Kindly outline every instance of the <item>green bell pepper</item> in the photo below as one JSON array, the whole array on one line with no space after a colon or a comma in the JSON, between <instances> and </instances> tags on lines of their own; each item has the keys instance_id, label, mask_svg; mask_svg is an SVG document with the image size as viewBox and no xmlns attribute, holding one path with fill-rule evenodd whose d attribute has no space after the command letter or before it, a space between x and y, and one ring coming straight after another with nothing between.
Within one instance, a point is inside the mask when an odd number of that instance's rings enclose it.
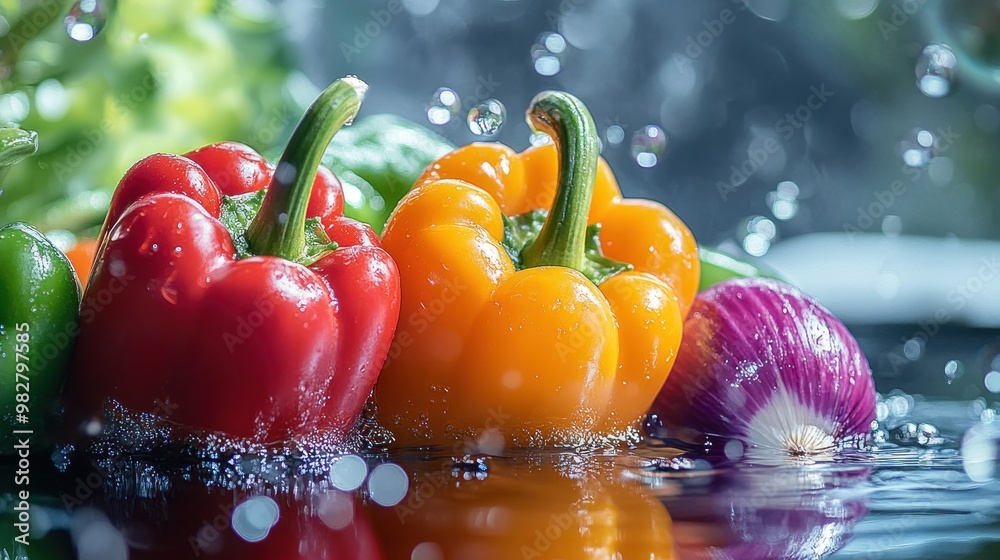
<instances>
[{"instance_id":1,"label":"green bell pepper","mask_svg":"<svg viewBox=\"0 0 1000 560\"><path fill-rule=\"evenodd\" d=\"M699 253L701 264L701 271L698 292L702 291L709 287L726 280L734 278L746 278L759 277L783 280L778 274L766 267L742 261L726 253L700 246Z\"/></svg>"},{"instance_id":2,"label":"green bell pepper","mask_svg":"<svg viewBox=\"0 0 1000 560\"><path fill-rule=\"evenodd\" d=\"M11 430L34 430L37 435L44 426L43 421L59 397L77 330L81 292L75 273L66 256L37 230L27 224L16 222L0 228L0 357L0 415L7 430L0 431L1 454L13 452L14 435Z\"/></svg>"},{"instance_id":3,"label":"green bell pepper","mask_svg":"<svg viewBox=\"0 0 1000 560\"><path fill-rule=\"evenodd\" d=\"M380 114L365 118L342 130L335 136L324 157L323 164L332 170L343 183L345 198L345 216L371 225L376 232L380 233L393 209L413 185L427 166L439 157L456 148L447 139L417 124L391 114Z\"/></svg>"}]
</instances>

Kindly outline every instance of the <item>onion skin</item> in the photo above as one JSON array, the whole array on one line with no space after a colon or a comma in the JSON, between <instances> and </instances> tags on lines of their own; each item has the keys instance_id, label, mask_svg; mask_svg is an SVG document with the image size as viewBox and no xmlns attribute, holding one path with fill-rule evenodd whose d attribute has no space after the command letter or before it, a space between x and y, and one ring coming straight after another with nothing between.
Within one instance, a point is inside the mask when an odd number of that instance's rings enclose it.
<instances>
[{"instance_id":1,"label":"onion skin","mask_svg":"<svg viewBox=\"0 0 1000 560\"><path fill-rule=\"evenodd\" d=\"M870 368L858 344L843 324L819 303L790 286L777 281L757 278L727 280L699 294L685 323L683 337L675 366L650 410L667 426L694 429L707 435L739 439L749 447L782 449L794 454L815 454L865 439L875 416L876 395Z\"/></svg>"}]
</instances>

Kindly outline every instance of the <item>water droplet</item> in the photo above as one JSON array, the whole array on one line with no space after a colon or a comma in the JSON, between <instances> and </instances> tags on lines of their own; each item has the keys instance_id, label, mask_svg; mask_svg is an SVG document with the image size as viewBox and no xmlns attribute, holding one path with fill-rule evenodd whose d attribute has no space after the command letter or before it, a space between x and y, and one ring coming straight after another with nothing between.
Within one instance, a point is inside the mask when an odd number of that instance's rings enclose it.
<instances>
[{"instance_id":1,"label":"water droplet","mask_svg":"<svg viewBox=\"0 0 1000 560\"><path fill-rule=\"evenodd\" d=\"M506 110L503 104L497 99L489 99L474 107L469 111L467 119L468 125L471 132L476 135L483 136L496 134L502 126L506 118Z\"/></svg>"},{"instance_id":2,"label":"water droplet","mask_svg":"<svg viewBox=\"0 0 1000 560\"><path fill-rule=\"evenodd\" d=\"M667 145L667 137L663 130L658 126L654 125L649 125L640 129L633 135L631 143L631 150L632 156L639 166L645 168L651 168L657 164Z\"/></svg>"},{"instance_id":3,"label":"water droplet","mask_svg":"<svg viewBox=\"0 0 1000 560\"><path fill-rule=\"evenodd\" d=\"M605 132L605 137L609 145L619 145L624 141L625 133L623 127L616 125L610 125Z\"/></svg>"},{"instance_id":4,"label":"water droplet","mask_svg":"<svg viewBox=\"0 0 1000 560\"><path fill-rule=\"evenodd\" d=\"M111 275L116 278L120 278L124 276L127 270L124 260L120 259L113 259L110 263L108 268Z\"/></svg>"},{"instance_id":5,"label":"water droplet","mask_svg":"<svg viewBox=\"0 0 1000 560\"><path fill-rule=\"evenodd\" d=\"M75 447L71 444L55 444L51 455L51 459L56 469L64 473L71 464L73 456L75 452Z\"/></svg>"},{"instance_id":6,"label":"water droplet","mask_svg":"<svg viewBox=\"0 0 1000 560\"><path fill-rule=\"evenodd\" d=\"M23 121L29 115L29 99L26 93L20 91L16 91L11 93L0 96L0 120L4 121L19 122Z\"/></svg>"},{"instance_id":7,"label":"water droplet","mask_svg":"<svg viewBox=\"0 0 1000 560\"><path fill-rule=\"evenodd\" d=\"M891 237L897 237L902 231L902 220L899 216L893 215L887 215L882 222L881 228L884 235Z\"/></svg>"},{"instance_id":8,"label":"water droplet","mask_svg":"<svg viewBox=\"0 0 1000 560\"><path fill-rule=\"evenodd\" d=\"M487 478L489 469L488 457L484 456L478 456L467 455L460 457L453 457L452 476L466 480L470 480L474 479L481 480Z\"/></svg>"},{"instance_id":9,"label":"water droplet","mask_svg":"<svg viewBox=\"0 0 1000 560\"><path fill-rule=\"evenodd\" d=\"M783 181L778 184L775 191L767 193L766 201L771 210L773 215L778 219L784 221L790 220L798 213L799 205L797 198L800 192L799 188L794 182L788 181Z\"/></svg>"},{"instance_id":10,"label":"water droplet","mask_svg":"<svg viewBox=\"0 0 1000 560\"><path fill-rule=\"evenodd\" d=\"M439 0L402 0L403 7L411 14L415 16L425 16L430 14L439 6Z\"/></svg>"},{"instance_id":11,"label":"water droplet","mask_svg":"<svg viewBox=\"0 0 1000 560\"><path fill-rule=\"evenodd\" d=\"M70 96L61 82L55 79L47 79L39 83L35 91L35 106L40 116L46 120L53 121L61 119L68 111L70 104Z\"/></svg>"},{"instance_id":12,"label":"water droplet","mask_svg":"<svg viewBox=\"0 0 1000 560\"><path fill-rule=\"evenodd\" d=\"M543 76L552 76L558 74L562 68L562 55L566 48L566 40L561 34L553 32L547 32L539 35L536 41L531 48L531 54L533 67L537 73Z\"/></svg>"},{"instance_id":13,"label":"water droplet","mask_svg":"<svg viewBox=\"0 0 1000 560\"><path fill-rule=\"evenodd\" d=\"M879 4L879 0L836 0L836 7L841 14L845 17L852 20L857 20L862 19L873 13Z\"/></svg>"},{"instance_id":14,"label":"water droplet","mask_svg":"<svg viewBox=\"0 0 1000 560\"><path fill-rule=\"evenodd\" d=\"M954 81L957 64L956 56L949 46L942 44L932 44L925 47L917 60L916 69L917 87L926 96L936 98L945 96L950 93Z\"/></svg>"},{"instance_id":15,"label":"water droplet","mask_svg":"<svg viewBox=\"0 0 1000 560\"><path fill-rule=\"evenodd\" d=\"M277 522L279 518L279 509L277 503L271 498L267 496L255 496L237 505L232 514L232 525L234 532L247 542L258 542L266 538L271 529Z\"/></svg>"},{"instance_id":16,"label":"water droplet","mask_svg":"<svg viewBox=\"0 0 1000 560\"><path fill-rule=\"evenodd\" d=\"M924 343L922 339L918 338L912 338L903 343L903 353L906 358L912 361L916 361L923 355L924 349ZM946 365L946 375L948 370Z\"/></svg>"},{"instance_id":17,"label":"water droplet","mask_svg":"<svg viewBox=\"0 0 1000 560\"><path fill-rule=\"evenodd\" d=\"M1000 393L1000 371L992 370L988 372L984 378L984 384L987 390L995 394Z\"/></svg>"},{"instance_id":18,"label":"water droplet","mask_svg":"<svg viewBox=\"0 0 1000 560\"><path fill-rule=\"evenodd\" d=\"M733 439L726 442L724 446L724 453L727 459L731 461L738 461L744 456L744 447L743 443L735 439Z\"/></svg>"},{"instance_id":19,"label":"water droplet","mask_svg":"<svg viewBox=\"0 0 1000 560\"><path fill-rule=\"evenodd\" d=\"M926 447L937 446L943 444L945 440L941 437L939 429L934 425L927 423L920 423L917 427L917 444Z\"/></svg>"},{"instance_id":20,"label":"water droplet","mask_svg":"<svg viewBox=\"0 0 1000 560\"><path fill-rule=\"evenodd\" d=\"M363 458L356 455L346 455L335 460L330 468L330 474L331 484L339 490L346 492L352 491L360 487L368 473L367 465Z\"/></svg>"},{"instance_id":21,"label":"water droplet","mask_svg":"<svg viewBox=\"0 0 1000 560\"><path fill-rule=\"evenodd\" d=\"M920 168L926 166L935 157L937 149L937 140L932 132L925 129L918 128L911 131L909 135L900 142L898 146L898 151L905 165L915 168Z\"/></svg>"},{"instance_id":22,"label":"water droplet","mask_svg":"<svg viewBox=\"0 0 1000 560\"><path fill-rule=\"evenodd\" d=\"M945 364L944 371L948 384L950 384L956 379L960 377L964 374L964 366L962 362L958 360L952 359Z\"/></svg>"},{"instance_id":23,"label":"water droplet","mask_svg":"<svg viewBox=\"0 0 1000 560\"><path fill-rule=\"evenodd\" d=\"M428 120L431 124L438 125L443 125L448 123L459 114L460 108L460 100L458 95L453 89L443 87L436 90L427 104L425 108Z\"/></svg>"},{"instance_id":24,"label":"water droplet","mask_svg":"<svg viewBox=\"0 0 1000 560\"><path fill-rule=\"evenodd\" d=\"M773 221L763 216L753 216L743 222L744 225L738 231L737 237L740 238L742 246L747 253L753 256L763 256L770 248L772 241L777 237L777 227Z\"/></svg>"},{"instance_id":25,"label":"water droplet","mask_svg":"<svg viewBox=\"0 0 1000 560\"><path fill-rule=\"evenodd\" d=\"M552 143L551 137L547 134L543 132L535 132L530 135L529 140L530 145L535 146L539 146Z\"/></svg>"},{"instance_id":26,"label":"water droplet","mask_svg":"<svg viewBox=\"0 0 1000 560\"><path fill-rule=\"evenodd\" d=\"M354 519L354 503L352 497L348 494L334 490L325 493L318 497L317 515L325 525L335 530L339 530L344 529L350 526Z\"/></svg>"},{"instance_id":27,"label":"water droplet","mask_svg":"<svg viewBox=\"0 0 1000 560\"><path fill-rule=\"evenodd\" d=\"M72 7L64 21L68 35L74 40L80 42L86 42L91 40L104 28L106 21L106 15L103 6L96 0L79 0Z\"/></svg>"},{"instance_id":28,"label":"water droplet","mask_svg":"<svg viewBox=\"0 0 1000 560\"><path fill-rule=\"evenodd\" d=\"M893 442L902 445L911 445L917 442L918 434L918 428L916 423L910 422L906 422L897 427L890 432L890 437Z\"/></svg>"},{"instance_id":29,"label":"water droplet","mask_svg":"<svg viewBox=\"0 0 1000 560\"><path fill-rule=\"evenodd\" d=\"M377 466L373 469L368 480L369 495L374 502L384 507L391 507L399 503L406 495L410 479L401 467L392 463L385 463Z\"/></svg>"}]
</instances>

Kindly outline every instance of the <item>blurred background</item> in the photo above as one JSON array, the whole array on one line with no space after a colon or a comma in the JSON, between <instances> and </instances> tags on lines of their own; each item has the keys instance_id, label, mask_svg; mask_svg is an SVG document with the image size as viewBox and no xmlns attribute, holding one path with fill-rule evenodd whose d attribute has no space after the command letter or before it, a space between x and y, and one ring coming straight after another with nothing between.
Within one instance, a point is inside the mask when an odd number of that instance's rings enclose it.
<instances>
[{"instance_id":1,"label":"blurred background","mask_svg":"<svg viewBox=\"0 0 1000 560\"><path fill-rule=\"evenodd\" d=\"M8 169L0 185L0 225L19 219L34 224L64 249L96 234L117 181L132 163L153 152L182 153L210 142L237 139L276 159L303 109L323 86L345 74L357 74L371 85L361 116L390 112L435 131L457 145L480 140L501 141L518 150L546 139L533 136L522 116L531 98L542 89L565 89L586 101L600 130L603 151L626 196L659 199L685 220L701 244L756 263L814 295L849 324L872 364L879 393L873 442L882 449L872 474L867 457L859 473L836 470L735 471L735 482L688 475L692 466L658 457L631 470L671 510L678 541L695 559L721 528L735 542L764 541L763 550L737 548L732 557L821 557L844 545L839 558L996 557L996 468L1000 438L1000 170L1000 0L396 0L0 0L0 126L10 123L38 132L39 152ZM94 558L120 558L105 551L126 541L114 531L101 534ZM448 461L447 476L484 477L486 469ZM345 180L346 202L385 206ZM216 503L197 501L172 522L183 525ZM385 542L411 546L392 529ZM632 503L622 511L638 511L638 525L649 515ZM532 491L527 510L537 513L537 495ZM89 465L78 463L82 478L92 476ZM863 481L854 494L836 491ZM503 480L502 466L488 480Z\"/></svg>"},{"instance_id":2,"label":"blurred background","mask_svg":"<svg viewBox=\"0 0 1000 560\"><path fill-rule=\"evenodd\" d=\"M625 194L662 200L687 222L701 243L763 264L815 296L851 325L868 352L882 390L901 388L960 399L993 399L1000 390L1000 256L996 160L1000 147L1000 4L994 0L716 0L697 2L638 0L378 0L347 2L240 0L79 0L0 0L0 119L39 132L40 152L10 169L0 189L0 223L28 220L65 245L99 227L112 189L130 164L155 151L182 152L219 139L240 139L274 158L303 108L323 85L344 74L357 74L371 85L362 115L391 112L433 129L455 143L497 139L521 150L535 141L522 115L530 99L541 89L565 89L587 102L601 131L604 157L611 163Z\"/></svg>"}]
</instances>

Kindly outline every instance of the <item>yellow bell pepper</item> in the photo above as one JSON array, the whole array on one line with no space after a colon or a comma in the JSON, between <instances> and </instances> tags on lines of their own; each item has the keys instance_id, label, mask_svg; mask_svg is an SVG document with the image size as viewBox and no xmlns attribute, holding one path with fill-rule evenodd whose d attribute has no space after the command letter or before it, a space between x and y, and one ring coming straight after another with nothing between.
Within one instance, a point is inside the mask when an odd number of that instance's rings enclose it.
<instances>
[{"instance_id":1,"label":"yellow bell pepper","mask_svg":"<svg viewBox=\"0 0 1000 560\"><path fill-rule=\"evenodd\" d=\"M402 301L399 327L375 392L381 420L403 444L425 444L484 435L502 436L505 443L519 446L578 442L595 433L623 432L641 419L668 375L680 343L683 319L697 291L699 264L696 244L688 228L667 207L652 201L623 199L608 165L600 159L596 127L584 104L569 94L546 91L535 98L527 114L529 124L552 137L554 145L533 148L520 155L500 144L473 144L449 153L431 165L389 217L382 243L400 268Z\"/></svg>"}]
</instances>

